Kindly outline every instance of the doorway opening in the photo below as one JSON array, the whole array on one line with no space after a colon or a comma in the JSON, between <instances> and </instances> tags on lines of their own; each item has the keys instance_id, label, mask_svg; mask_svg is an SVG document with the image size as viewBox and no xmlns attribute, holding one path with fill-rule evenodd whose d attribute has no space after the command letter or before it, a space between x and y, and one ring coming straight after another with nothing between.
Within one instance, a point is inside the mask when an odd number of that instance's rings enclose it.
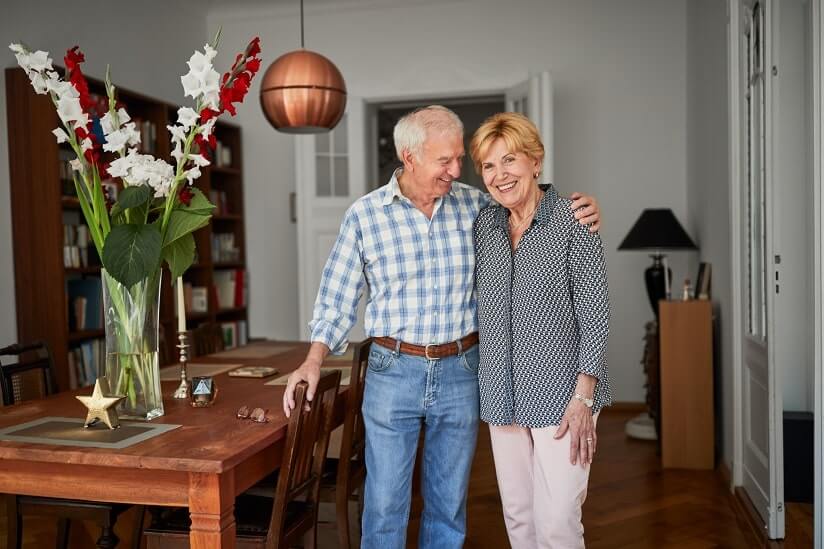
<instances>
[{"instance_id":1,"label":"doorway opening","mask_svg":"<svg viewBox=\"0 0 824 549\"><path fill-rule=\"evenodd\" d=\"M429 98L389 102L377 102L369 105L370 118L373 122L372 141L369 148L373 161L371 162L373 175L370 179L372 186L368 191L373 190L387 183L396 169L402 166L396 154L393 136L394 126L401 117L415 109L429 105L442 105L454 111L464 124L464 145L467 155L462 168L460 182L485 190L480 176L476 173L468 156L469 144L473 134L484 120L494 114L505 110L505 96L500 94L473 97Z\"/></svg>"}]
</instances>

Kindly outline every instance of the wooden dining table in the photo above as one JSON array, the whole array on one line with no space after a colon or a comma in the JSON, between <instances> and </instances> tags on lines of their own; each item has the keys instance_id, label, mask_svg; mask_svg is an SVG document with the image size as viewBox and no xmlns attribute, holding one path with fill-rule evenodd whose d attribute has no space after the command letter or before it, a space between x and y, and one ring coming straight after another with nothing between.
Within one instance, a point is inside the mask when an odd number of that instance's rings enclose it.
<instances>
[{"instance_id":1,"label":"wooden dining table","mask_svg":"<svg viewBox=\"0 0 824 549\"><path fill-rule=\"evenodd\" d=\"M265 385L269 379L231 377L223 373L213 377L219 391L215 403L207 408L193 408L188 401L171 398L178 381L162 383L165 414L150 423L173 424L181 426L123 449L95 448L6 441L0 441L0 493L17 494L144 505L189 507L191 519L190 543L192 548L234 548L236 532L234 513L234 498L279 467L288 423L282 410L283 385ZM87 389L58 393L50 397L0 409L0 429L45 417L85 417L86 410L74 395L89 393ZM308 348L308 343L288 342L291 349L267 358L251 358L208 356L191 359L196 362L276 366L282 375L300 366ZM268 409L268 424L237 419L236 412L243 405ZM343 421L343 399L339 398L336 408L336 426Z\"/></svg>"}]
</instances>

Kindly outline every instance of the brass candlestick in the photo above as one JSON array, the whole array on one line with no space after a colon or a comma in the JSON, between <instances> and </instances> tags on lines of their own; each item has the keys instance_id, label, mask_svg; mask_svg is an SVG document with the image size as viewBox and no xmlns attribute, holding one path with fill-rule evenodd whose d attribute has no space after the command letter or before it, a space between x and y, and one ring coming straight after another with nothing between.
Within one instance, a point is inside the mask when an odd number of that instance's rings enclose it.
<instances>
[{"instance_id":1,"label":"brass candlestick","mask_svg":"<svg viewBox=\"0 0 824 549\"><path fill-rule=\"evenodd\" d=\"M183 331L178 332L179 345L175 346L179 349L180 375L180 383L173 395L173 398L178 399L188 399L190 396L190 385L188 379L187 369L188 355L188 348L189 348L187 332Z\"/></svg>"}]
</instances>

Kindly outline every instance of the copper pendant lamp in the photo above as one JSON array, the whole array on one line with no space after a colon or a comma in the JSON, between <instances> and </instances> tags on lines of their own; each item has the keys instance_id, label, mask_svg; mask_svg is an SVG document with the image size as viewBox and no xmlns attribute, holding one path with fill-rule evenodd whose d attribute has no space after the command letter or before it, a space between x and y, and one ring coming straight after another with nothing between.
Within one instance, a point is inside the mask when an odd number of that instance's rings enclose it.
<instances>
[{"instance_id":1,"label":"copper pendant lamp","mask_svg":"<svg viewBox=\"0 0 824 549\"><path fill-rule=\"evenodd\" d=\"M338 68L327 58L320 54L304 49L303 14L303 0L301 0L301 49L284 54L270 65L264 75L261 86L260 98L262 108L267 119L278 131L295 134L321 133L332 130L340 120L344 112L346 103L346 88L344 80Z\"/></svg>"}]
</instances>

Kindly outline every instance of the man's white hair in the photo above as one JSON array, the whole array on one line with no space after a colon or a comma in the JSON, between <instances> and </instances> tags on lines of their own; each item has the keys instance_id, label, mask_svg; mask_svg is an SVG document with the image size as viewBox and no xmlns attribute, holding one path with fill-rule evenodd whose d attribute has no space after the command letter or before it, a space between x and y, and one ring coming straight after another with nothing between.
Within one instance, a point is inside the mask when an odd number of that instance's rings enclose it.
<instances>
[{"instance_id":1,"label":"man's white hair","mask_svg":"<svg viewBox=\"0 0 824 549\"><path fill-rule=\"evenodd\" d=\"M463 136L464 127L460 119L452 110L440 105L432 105L419 108L403 116L395 125L393 135L396 151L399 160L403 161L403 151L408 151L418 158L429 131L441 133L451 133Z\"/></svg>"}]
</instances>

